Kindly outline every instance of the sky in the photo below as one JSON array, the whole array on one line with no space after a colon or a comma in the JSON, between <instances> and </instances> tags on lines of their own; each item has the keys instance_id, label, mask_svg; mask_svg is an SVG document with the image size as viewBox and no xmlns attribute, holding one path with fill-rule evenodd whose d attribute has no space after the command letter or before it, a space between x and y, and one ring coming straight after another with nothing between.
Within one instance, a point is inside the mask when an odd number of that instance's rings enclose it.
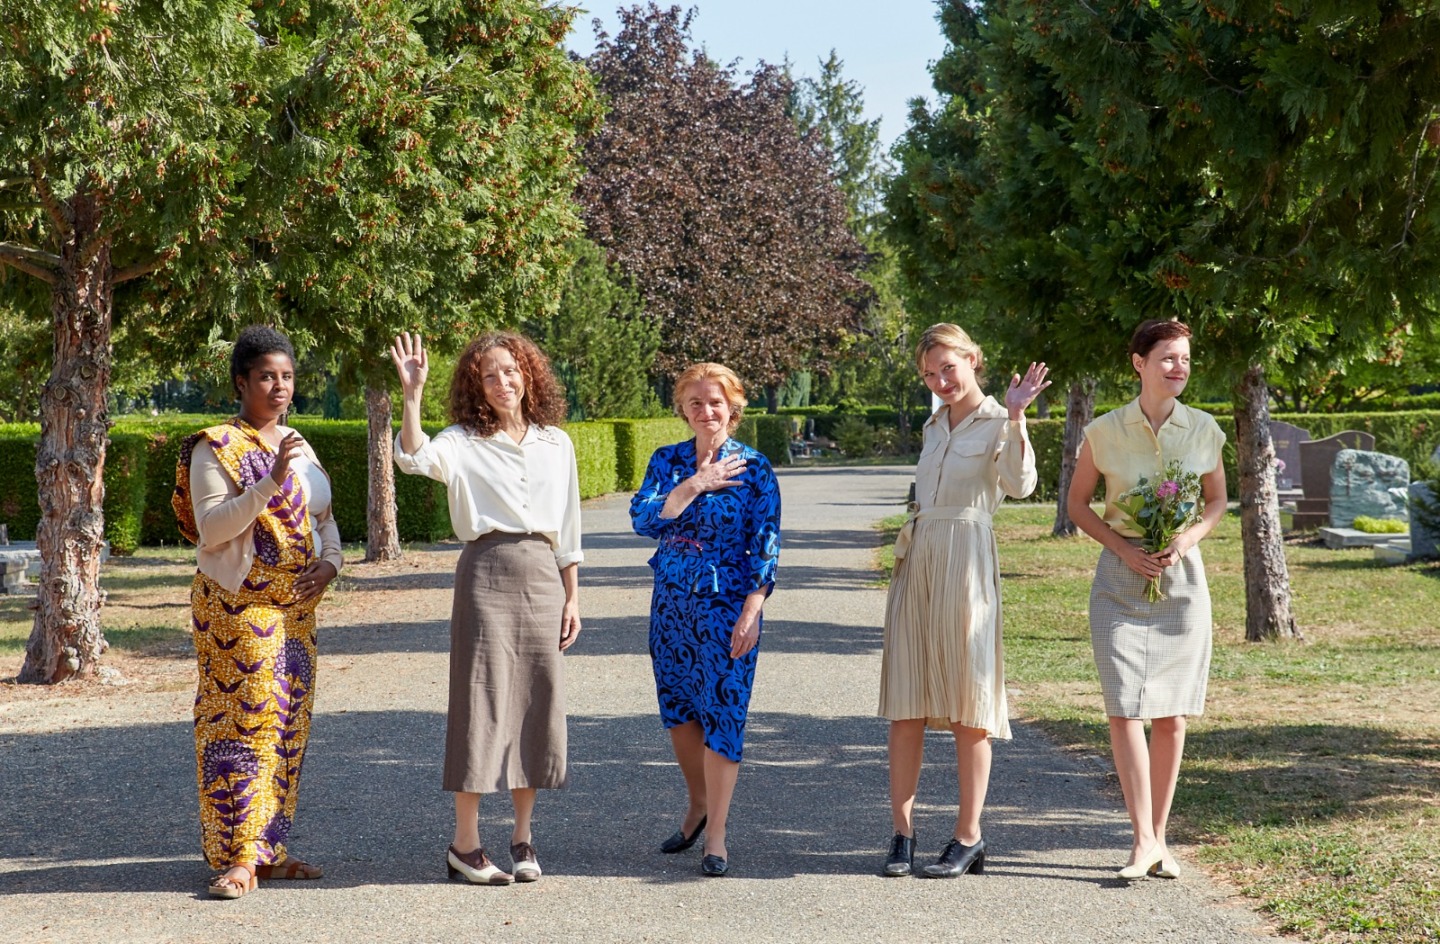
<instances>
[{"instance_id":1,"label":"sky","mask_svg":"<svg viewBox=\"0 0 1440 944\"><path fill-rule=\"evenodd\" d=\"M699 11L691 26L695 44L704 46L714 60L727 64L738 58L741 75L758 60L779 64L788 56L797 77L818 75L819 63L834 48L844 63L843 76L862 85L868 119L881 118L881 140L887 148L905 131L910 98L935 99L928 66L942 54L946 44L936 17L935 0L675 0L684 10L694 5ZM592 20L598 17L612 37L618 30L615 11L621 4L615 0L572 0L587 11L578 16L568 46L584 56L594 49ZM663 8L673 1L659 0Z\"/></svg>"}]
</instances>

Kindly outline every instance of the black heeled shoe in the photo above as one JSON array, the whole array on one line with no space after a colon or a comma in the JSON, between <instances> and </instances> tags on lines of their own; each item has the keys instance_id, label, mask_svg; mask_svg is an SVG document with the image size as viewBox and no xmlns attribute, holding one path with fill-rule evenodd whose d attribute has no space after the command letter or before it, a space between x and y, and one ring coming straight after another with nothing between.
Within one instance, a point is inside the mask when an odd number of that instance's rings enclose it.
<instances>
[{"instance_id":1,"label":"black heeled shoe","mask_svg":"<svg viewBox=\"0 0 1440 944\"><path fill-rule=\"evenodd\" d=\"M727 859L713 854L707 854L702 858L701 869L702 874L708 877L721 877L728 873L729 868Z\"/></svg>"},{"instance_id":2,"label":"black heeled shoe","mask_svg":"<svg viewBox=\"0 0 1440 944\"><path fill-rule=\"evenodd\" d=\"M958 877L967 873L983 874L986 850L983 838L973 845L967 846L954 839L947 843L937 861L923 869L922 876L930 878L951 878Z\"/></svg>"},{"instance_id":3,"label":"black heeled shoe","mask_svg":"<svg viewBox=\"0 0 1440 944\"><path fill-rule=\"evenodd\" d=\"M693 831L688 837L683 832L683 826L661 844L660 851L666 854L672 854L684 851L692 847L700 836L707 822L707 816L703 816Z\"/></svg>"},{"instance_id":4,"label":"black heeled shoe","mask_svg":"<svg viewBox=\"0 0 1440 944\"><path fill-rule=\"evenodd\" d=\"M911 875L913 871L915 844L915 840L913 836L908 837L898 832L893 837L889 854L881 874L885 877L902 877Z\"/></svg>"}]
</instances>

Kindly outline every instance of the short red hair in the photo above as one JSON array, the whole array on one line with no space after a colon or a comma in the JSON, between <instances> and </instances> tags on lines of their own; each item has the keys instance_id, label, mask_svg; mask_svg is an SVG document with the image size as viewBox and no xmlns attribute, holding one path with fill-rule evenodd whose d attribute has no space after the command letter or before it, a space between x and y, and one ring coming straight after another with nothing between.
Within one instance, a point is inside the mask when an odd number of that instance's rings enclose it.
<instances>
[{"instance_id":1,"label":"short red hair","mask_svg":"<svg viewBox=\"0 0 1440 944\"><path fill-rule=\"evenodd\" d=\"M481 365L483 355L494 348L503 347L512 355L522 374L524 389L521 405L522 415L527 422L540 426L554 426L565 422L566 401L563 389L555 377L548 358L532 340L513 332L493 331L479 336L469 344L457 363L450 387L450 414L452 422L480 436L490 436L499 430L499 417L486 399L484 392Z\"/></svg>"}]
</instances>

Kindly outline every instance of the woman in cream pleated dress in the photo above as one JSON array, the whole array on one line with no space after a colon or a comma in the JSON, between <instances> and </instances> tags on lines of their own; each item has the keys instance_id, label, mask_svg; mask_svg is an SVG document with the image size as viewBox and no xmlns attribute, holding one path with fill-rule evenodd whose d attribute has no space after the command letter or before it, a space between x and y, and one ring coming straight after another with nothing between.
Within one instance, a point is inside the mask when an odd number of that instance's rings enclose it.
<instances>
[{"instance_id":1,"label":"woman in cream pleated dress","mask_svg":"<svg viewBox=\"0 0 1440 944\"><path fill-rule=\"evenodd\" d=\"M1010 739L1002 653L999 565L990 517L1005 497L1022 498L1032 493L1037 480L1033 450L1026 434L1024 410L1048 384L1045 364L1031 364L1024 378L1013 375L1003 407L980 388L983 353L963 330L950 323L927 328L916 349L916 361L925 383L943 404L924 425L922 450L916 473L916 502L895 546L896 565L887 603L879 713L889 720L889 775L894 836L883 874L890 877L912 875L915 844L912 816L927 726L954 732L961 799L953 835L936 862L922 870L925 877L942 878L983 871L985 848L979 825L990 773L990 738Z\"/></svg>"},{"instance_id":2,"label":"woman in cream pleated dress","mask_svg":"<svg viewBox=\"0 0 1440 944\"><path fill-rule=\"evenodd\" d=\"M1202 714L1211 650L1211 601L1198 545L1226 513L1226 488L1222 452L1225 436L1211 416L1177 402L1190 376L1190 328L1176 321L1146 321L1134 332L1129 358L1142 383L1139 398L1087 425L1066 505L1071 518L1080 529L1103 545L1090 595L1091 638L1111 733L1112 751L1134 833L1130 859L1118 875L1129 880L1150 874L1178 878L1179 866L1166 850L1166 826L1180 768L1187 716ZM1152 481L1174 460L1201 478L1204 507L1201 520L1175 537L1167 548L1147 554L1115 505L1116 498L1146 478ZM1106 486L1103 520L1088 504L1102 475ZM1167 598L1151 604L1145 596L1146 581L1162 574L1161 589ZM1145 737L1145 721L1151 721L1150 744Z\"/></svg>"}]
</instances>

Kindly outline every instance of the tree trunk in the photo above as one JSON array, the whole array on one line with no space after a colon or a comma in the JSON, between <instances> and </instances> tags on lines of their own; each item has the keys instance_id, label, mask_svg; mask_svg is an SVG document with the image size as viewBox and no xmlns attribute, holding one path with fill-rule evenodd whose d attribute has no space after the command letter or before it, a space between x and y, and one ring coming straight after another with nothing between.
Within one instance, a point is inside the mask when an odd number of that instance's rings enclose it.
<instances>
[{"instance_id":1,"label":"tree trunk","mask_svg":"<svg viewBox=\"0 0 1440 944\"><path fill-rule=\"evenodd\" d=\"M1292 601L1278 509L1278 497L1275 479L1275 452L1270 430L1268 391L1263 366L1253 364L1247 370L1237 390L1235 417L1246 597L1246 638L1250 641L1303 638L1292 615Z\"/></svg>"},{"instance_id":2,"label":"tree trunk","mask_svg":"<svg viewBox=\"0 0 1440 944\"><path fill-rule=\"evenodd\" d=\"M393 452L392 410L389 392L384 387L367 385L365 391L368 425L368 497L366 562L395 560L402 556L397 528Z\"/></svg>"},{"instance_id":3,"label":"tree trunk","mask_svg":"<svg viewBox=\"0 0 1440 944\"><path fill-rule=\"evenodd\" d=\"M76 197L72 235L64 246L52 293L53 367L40 396L41 434L35 470L41 516L36 533L41 562L37 606L24 664L16 680L22 683L58 683L72 676L94 676L107 645L101 631L100 612L104 596L98 583L104 532L104 470L108 423L106 397L112 366L111 338L113 289L109 241L96 243L99 212L92 199Z\"/></svg>"},{"instance_id":4,"label":"tree trunk","mask_svg":"<svg viewBox=\"0 0 1440 944\"><path fill-rule=\"evenodd\" d=\"M770 385L765 387L766 403L766 413L771 415L778 413L778 399L779 389L778 385Z\"/></svg>"},{"instance_id":5,"label":"tree trunk","mask_svg":"<svg viewBox=\"0 0 1440 944\"><path fill-rule=\"evenodd\" d=\"M1035 402L1037 419L1049 419L1051 411L1049 399L1045 391L1041 391L1037 396Z\"/></svg>"},{"instance_id":6,"label":"tree trunk","mask_svg":"<svg viewBox=\"0 0 1440 944\"><path fill-rule=\"evenodd\" d=\"M1097 381L1093 378L1081 378L1073 383L1069 389L1062 445L1062 459L1058 489L1056 518L1052 530L1052 536L1074 536L1078 529L1068 514L1067 503L1070 486L1076 468L1083 430L1094 418Z\"/></svg>"}]
</instances>

